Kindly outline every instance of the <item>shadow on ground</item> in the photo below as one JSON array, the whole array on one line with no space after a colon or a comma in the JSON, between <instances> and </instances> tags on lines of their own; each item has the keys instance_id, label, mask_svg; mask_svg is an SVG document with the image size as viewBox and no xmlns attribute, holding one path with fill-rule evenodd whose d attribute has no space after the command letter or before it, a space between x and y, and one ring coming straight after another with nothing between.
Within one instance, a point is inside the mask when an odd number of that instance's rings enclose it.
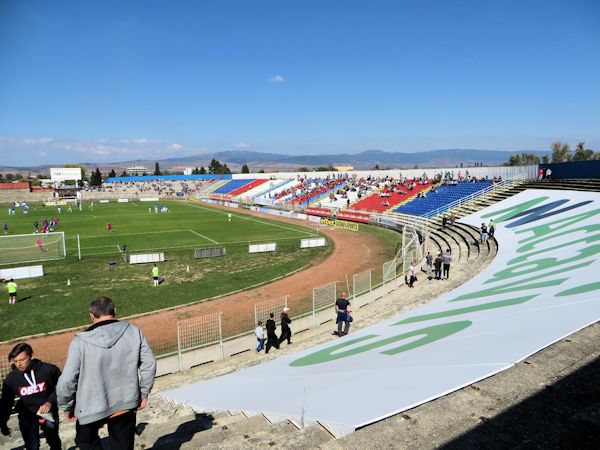
<instances>
[{"instance_id":1,"label":"shadow on ground","mask_svg":"<svg viewBox=\"0 0 600 450\"><path fill-rule=\"evenodd\" d=\"M510 408L492 419L480 417L481 425L443 446L444 449L508 449L600 449L600 357L557 382L548 386L537 394Z\"/></svg>"}]
</instances>

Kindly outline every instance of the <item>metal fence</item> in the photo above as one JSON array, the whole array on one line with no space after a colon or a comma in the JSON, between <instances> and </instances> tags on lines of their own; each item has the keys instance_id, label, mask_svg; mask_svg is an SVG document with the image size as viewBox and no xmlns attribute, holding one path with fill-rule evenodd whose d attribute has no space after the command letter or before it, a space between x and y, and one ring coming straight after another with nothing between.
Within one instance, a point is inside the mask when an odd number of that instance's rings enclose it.
<instances>
[{"instance_id":1,"label":"metal fence","mask_svg":"<svg viewBox=\"0 0 600 450\"><path fill-rule=\"evenodd\" d=\"M371 291L372 288L371 283L371 274L372 270L370 269L361 272L353 275L353 299L360 295Z\"/></svg>"},{"instance_id":2,"label":"metal fence","mask_svg":"<svg viewBox=\"0 0 600 450\"><path fill-rule=\"evenodd\" d=\"M336 300L336 282L331 282L324 285L317 287L313 288L312 305L313 328L317 328L316 317L316 312L323 309L333 306Z\"/></svg>"},{"instance_id":3,"label":"metal fence","mask_svg":"<svg viewBox=\"0 0 600 450\"><path fill-rule=\"evenodd\" d=\"M11 364L6 358L4 355L1 355L5 357L0 358L0 380L4 380L6 376L11 370Z\"/></svg>"},{"instance_id":4,"label":"metal fence","mask_svg":"<svg viewBox=\"0 0 600 450\"><path fill-rule=\"evenodd\" d=\"M284 308L288 306L289 294L280 298L271 299L260 302L254 305L254 315L256 325L260 320L264 325L269 318L272 313L276 319Z\"/></svg>"}]
</instances>

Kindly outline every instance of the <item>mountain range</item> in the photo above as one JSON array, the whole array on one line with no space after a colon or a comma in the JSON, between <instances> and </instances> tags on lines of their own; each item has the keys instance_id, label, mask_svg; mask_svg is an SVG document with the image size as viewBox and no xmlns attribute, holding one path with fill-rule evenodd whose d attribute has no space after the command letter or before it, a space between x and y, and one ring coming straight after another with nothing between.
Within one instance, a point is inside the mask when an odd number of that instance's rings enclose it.
<instances>
[{"instance_id":1,"label":"mountain range","mask_svg":"<svg viewBox=\"0 0 600 450\"><path fill-rule=\"evenodd\" d=\"M187 167L207 167L212 159L227 164L232 171L239 171L243 164L247 164L253 173L262 169L266 172L279 171L293 171L301 167L314 168L341 165L349 165L358 170L370 169L376 166L382 169L393 168L457 167L461 165L465 167L481 164L487 166L497 166L508 162L510 156L521 153L532 153L538 156L550 155L550 151L531 150L507 151L472 149L446 149L412 153L388 152L377 150L369 150L352 154L290 155L249 151L227 151L158 160L146 159L108 163L98 163L88 162L80 163L90 170L99 167L102 172L113 170L118 172L133 165L143 165L153 172L155 163L158 162L162 170L180 171ZM47 168L61 166L50 164L26 167L0 167L1 172L27 172L38 173L47 172Z\"/></svg>"}]
</instances>

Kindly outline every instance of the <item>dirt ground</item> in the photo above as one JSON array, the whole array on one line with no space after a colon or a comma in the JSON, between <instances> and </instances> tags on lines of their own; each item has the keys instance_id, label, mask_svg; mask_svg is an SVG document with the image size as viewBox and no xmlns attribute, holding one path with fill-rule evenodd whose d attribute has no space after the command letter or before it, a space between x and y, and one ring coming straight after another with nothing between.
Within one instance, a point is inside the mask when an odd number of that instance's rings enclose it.
<instances>
[{"instance_id":1,"label":"dirt ground","mask_svg":"<svg viewBox=\"0 0 600 450\"><path fill-rule=\"evenodd\" d=\"M295 308L302 299L312 295L312 288L334 281L339 281L340 290L346 283L346 276L351 278L353 274L372 268L378 270L385 260L382 245L377 239L366 233L349 231L321 226L319 232L328 236L335 246L332 254L323 261L291 275L259 287L190 306L184 306L165 311L128 319L141 328L151 344L158 341L171 346L176 340L177 320L213 313L223 313L224 317L253 315L254 304L264 300L289 296L288 303L293 318ZM67 332L28 338L27 342L31 344L37 356L62 368L66 359L69 344L77 330ZM0 354L8 354L15 342L0 345ZM269 219L298 224L297 220L283 218L269 215ZM255 215L260 214L243 209L236 209L236 213Z\"/></svg>"}]
</instances>

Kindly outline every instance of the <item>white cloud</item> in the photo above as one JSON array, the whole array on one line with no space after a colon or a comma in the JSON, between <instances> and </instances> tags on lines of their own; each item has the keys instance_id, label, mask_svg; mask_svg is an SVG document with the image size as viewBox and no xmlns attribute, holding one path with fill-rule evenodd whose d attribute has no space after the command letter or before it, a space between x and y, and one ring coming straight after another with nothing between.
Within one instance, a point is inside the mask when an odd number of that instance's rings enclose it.
<instances>
[{"instance_id":1,"label":"white cloud","mask_svg":"<svg viewBox=\"0 0 600 450\"><path fill-rule=\"evenodd\" d=\"M269 77L269 82L272 83L281 83L285 82L285 81L284 77L278 74L274 76L270 78Z\"/></svg>"},{"instance_id":2,"label":"white cloud","mask_svg":"<svg viewBox=\"0 0 600 450\"><path fill-rule=\"evenodd\" d=\"M175 143L174 143L170 145L170 147L171 149L177 151L181 150L183 147L182 145Z\"/></svg>"},{"instance_id":3,"label":"white cloud","mask_svg":"<svg viewBox=\"0 0 600 450\"><path fill-rule=\"evenodd\" d=\"M44 157L48 156L48 152L42 151L36 152L36 155L39 156Z\"/></svg>"},{"instance_id":4,"label":"white cloud","mask_svg":"<svg viewBox=\"0 0 600 450\"><path fill-rule=\"evenodd\" d=\"M54 142L54 138L23 138L23 143L27 145L45 145L50 144Z\"/></svg>"},{"instance_id":5,"label":"white cloud","mask_svg":"<svg viewBox=\"0 0 600 450\"><path fill-rule=\"evenodd\" d=\"M242 150L247 149L252 147L251 145L243 142L241 142L234 145L234 148Z\"/></svg>"}]
</instances>

